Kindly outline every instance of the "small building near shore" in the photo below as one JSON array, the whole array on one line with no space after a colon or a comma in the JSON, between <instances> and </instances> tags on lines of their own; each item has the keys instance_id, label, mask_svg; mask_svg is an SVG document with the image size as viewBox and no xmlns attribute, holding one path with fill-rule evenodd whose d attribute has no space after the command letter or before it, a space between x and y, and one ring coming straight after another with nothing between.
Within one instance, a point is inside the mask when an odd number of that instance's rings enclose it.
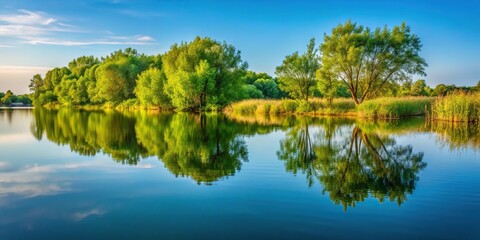
<instances>
[{"instance_id":1,"label":"small building near shore","mask_svg":"<svg viewBox=\"0 0 480 240\"><path fill-rule=\"evenodd\" d=\"M14 102L16 103L11 103L11 106L14 107L20 107L24 106L24 103L20 102Z\"/></svg>"}]
</instances>

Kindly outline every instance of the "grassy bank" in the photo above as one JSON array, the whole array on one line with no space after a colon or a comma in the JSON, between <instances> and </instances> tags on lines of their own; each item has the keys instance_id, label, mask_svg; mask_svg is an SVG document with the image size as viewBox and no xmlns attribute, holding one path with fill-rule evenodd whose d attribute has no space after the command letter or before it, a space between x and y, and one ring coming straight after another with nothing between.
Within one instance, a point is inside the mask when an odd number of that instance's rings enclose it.
<instances>
[{"instance_id":1,"label":"grassy bank","mask_svg":"<svg viewBox=\"0 0 480 240\"><path fill-rule=\"evenodd\" d=\"M328 116L354 116L368 118L395 119L412 116L424 115L429 108L434 100L434 98L424 97L405 97L403 98L380 98L366 101L360 105L356 106L352 99L336 99L330 104L324 99L320 99L316 98L306 102L291 100L247 100L234 103L228 106L224 111L230 114L241 115L270 115L293 114Z\"/></svg>"},{"instance_id":2,"label":"grassy bank","mask_svg":"<svg viewBox=\"0 0 480 240\"><path fill-rule=\"evenodd\" d=\"M480 122L480 92L474 93L456 92L454 93L437 99L432 105L432 120L438 120L454 122Z\"/></svg>"},{"instance_id":3,"label":"grassy bank","mask_svg":"<svg viewBox=\"0 0 480 240\"><path fill-rule=\"evenodd\" d=\"M225 108L224 112L242 115L271 115L294 114L323 115L355 115L355 105L352 99L335 99L330 106L325 99L313 98L308 103L289 99L279 100L264 100L258 99L246 100L234 103Z\"/></svg>"},{"instance_id":4,"label":"grassy bank","mask_svg":"<svg viewBox=\"0 0 480 240\"><path fill-rule=\"evenodd\" d=\"M431 105L435 98L429 97L403 97L401 98L380 98L368 100L357 106L356 110L358 115L361 117L371 118L388 119L397 119L412 116L416 116L425 115L430 109Z\"/></svg>"}]
</instances>

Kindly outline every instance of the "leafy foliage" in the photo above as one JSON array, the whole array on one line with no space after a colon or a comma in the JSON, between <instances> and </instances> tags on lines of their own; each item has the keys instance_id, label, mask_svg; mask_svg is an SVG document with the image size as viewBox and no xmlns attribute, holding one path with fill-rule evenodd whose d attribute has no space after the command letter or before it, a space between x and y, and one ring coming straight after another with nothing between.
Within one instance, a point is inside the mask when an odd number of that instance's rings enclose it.
<instances>
[{"instance_id":1,"label":"leafy foliage","mask_svg":"<svg viewBox=\"0 0 480 240\"><path fill-rule=\"evenodd\" d=\"M424 59L418 56L422 46L419 38L410 32L410 28L404 23L400 26L396 26L392 29L384 28L378 28L373 31L360 25L348 21L344 24L338 26L332 30L331 35L325 35L324 42L321 47L323 70L334 78L343 82L348 88L354 101L358 104L375 95L382 90L386 83L401 81L409 78L409 75L414 74L425 75L424 69L427 65Z\"/></svg>"},{"instance_id":2,"label":"leafy foliage","mask_svg":"<svg viewBox=\"0 0 480 240\"><path fill-rule=\"evenodd\" d=\"M174 44L169 51L162 56L163 67L167 80L165 87L166 93L172 100L172 105L181 110L186 110L205 109L209 106L225 106L231 101L239 99L239 89L241 85L240 77L247 67L247 64L241 60L240 53L231 45L215 41L209 38L202 38L198 37L190 43Z\"/></svg>"},{"instance_id":3,"label":"leafy foliage","mask_svg":"<svg viewBox=\"0 0 480 240\"><path fill-rule=\"evenodd\" d=\"M275 72L277 75L280 89L288 93L293 99L300 99L308 101L308 98L313 95L313 92L316 85L316 72L320 65L320 60L317 49L315 47L315 39L312 38L307 46L307 51L301 55L297 52L287 56L283 61L282 65L278 66Z\"/></svg>"}]
</instances>

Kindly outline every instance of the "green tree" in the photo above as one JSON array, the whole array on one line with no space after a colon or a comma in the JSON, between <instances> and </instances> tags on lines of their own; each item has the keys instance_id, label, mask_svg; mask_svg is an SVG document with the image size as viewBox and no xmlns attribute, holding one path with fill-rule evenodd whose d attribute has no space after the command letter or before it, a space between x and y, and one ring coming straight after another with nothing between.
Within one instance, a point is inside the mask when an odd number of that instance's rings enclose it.
<instances>
[{"instance_id":1,"label":"green tree","mask_svg":"<svg viewBox=\"0 0 480 240\"><path fill-rule=\"evenodd\" d=\"M412 96L427 96L428 94L426 90L428 87L425 82L425 80L417 80L412 86L410 92Z\"/></svg>"},{"instance_id":2,"label":"green tree","mask_svg":"<svg viewBox=\"0 0 480 240\"><path fill-rule=\"evenodd\" d=\"M238 89L241 87L241 77L247 66L247 64L241 60L240 53L231 45L224 43L220 43L209 38L203 38L197 37L192 42L179 44L174 44L167 53L162 56L163 67L167 80L165 87L166 92L172 100L172 104L179 110L202 110L211 107L221 107L240 97Z\"/></svg>"},{"instance_id":3,"label":"green tree","mask_svg":"<svg viewBox=\"0 0 480 240\"><path fill-rule=\"evenodd\" d=\"M11 103L16 102L17 98L9 89L5 94L0 100L0 102L6 105L10 105Z\"/></svg>"},{"instance_id":4,"label":"green tree","mask_svg":"<svg viewBox=\"0 0 480 240\"><path fill-rule=\"evenodd\" d=\"M164 91L164 87L166 80L165 74L160 70L156 68L150 68L150 69L143 71L139 76L137 80L137 84L134 91L135 94L140 101L142 105L149 106L157 106L161 108L171 108L171 101Z\"/></svg>"},{"instance_id":5,"label":"green tree","mask_svg":"<svg viewBox=\"0 0 480 240\"><path fill-rule=\"evenodd\" d=\"M447 93L447 86L446 88L445 84L439 84L434 88L433 92L434 96L445 96Z\"/></svg>"},{"instance_id":6,"label":"green tree","mask_svg":"<svg viewBox=\"0 0 480 240\"><path fill-rule=\"evenodd\" d=\"M337 79L343 82L348 88L355 103L358 104L382 91L385 84L390 81L401 81L407 79L413 74L426 75L424 69L427 65L424 59L418 56L422 46L419 38L410 32L410 28L404 23L400 26L396 26L392 29L384 28L378 28L373 31L360 25L347 21L344 25L339 25L331 31L331 35L324 35L324 42L321 46L322 60L322 64L326 66L324 69Z\"/></svg>"},{"instance_id":7,"label":"green tree","mask_svg":"<svg viewBox=\"0 0 480 240\"><path fill-rule=\"evenodd\" d=\"M59 85L62 79L66 76L70 75L71 73L70 69L66 68L67 67L63 67L61 68L55 68L51 70L48 71L45 76L44 82L44 86L43 90L46 92L47 91L53 91L55 88L55 86Z\"/></svg>"},{"instance_id":8,"label":"green tree","mask_svg":"<svg viewBox=\"0 0 480 240\"><path fill-rule=\"evenodd\" d=\"M95 89L98 91L98 95L99 101L121 102L122 101L134 97L133 89L135 88L137 75L146 69L151 63L152 59L144 55L139 55L135 49L128 48L124 51L120 50L113 53L109 56L105 58L103 63L98 68L95 73L96 83Z\"/></svg>"},{"instance_id":9,"label":"green tree","mask_svg":"<svg viewBox=\"0 0 480 240\"><path fill-rule=\"evenodd\" d=\"M316 85L316 72L320 65L320 60L317 49L315 47L315 40L313 37L307 46L307 51L301 55L297 52L287 56L283 61L282 65L278 66L275 72L278 77L279 88L289 94L293 98L308 101L308 98L312 95Z\"/></svg>"},{"instance_id":10,"label":"green tree","mask_svg":"<svg viewBox=\"0 0 480 240\"><path fill-rule=\"evenodd\" d=\"M260 99L264 98L263 92L253 85L249 84L245 84L241 86L241 94L240 99Z\"/></svg>"},{"instance_id":11,"label":"green tree","mask_svg":"<svg viewBox=\"0 0 480 240\"><path fill-rule=\"evenodd\" d=\"M279 98L280 92L278 86L274 80L270 78L271 79L260 78L255 81L253 85L259 90L261 91L264 97L265 98L272 99Z\"/></svg>"},{"instance_id":12,"label":"green tree","mask_svg":"<svg viewBox=\"0 0 480 240\"><path fill-rule=\"evenodd\" d=\"M33 91L33 96L34 98L38 98L38 97L41 93L44 83L43 79L40 74L35 74L31 80L30 81L29 88L32 93Z\"/></svg>"},{"instance_id":13,"label":"green tree","mask_svg":"<svg viewBox=\"0 0 480 240\"><path fill-rule=\"evenodd\" d=\"M68 68L74 76L79 77L83 76L86 70L90 68L95 65L100 63L98 59L96 57L92 56L83 56L73 60L68 64Z\"/></svg>"},{"instance_id":14,"label":"green tree","mask_svg":"<svg viewBox=\"0 0 480 240\"><path fill-rule=\"evenodd\" d=\"M327 69L324 64L322 67L317 70L316 75L316 76L318 80L318 86L317 84L318 89L322 95L322 96L326 98L329 104L332 104L334 96L336 98L339 88L340 83Z\"/></svg>"}]
</instances>

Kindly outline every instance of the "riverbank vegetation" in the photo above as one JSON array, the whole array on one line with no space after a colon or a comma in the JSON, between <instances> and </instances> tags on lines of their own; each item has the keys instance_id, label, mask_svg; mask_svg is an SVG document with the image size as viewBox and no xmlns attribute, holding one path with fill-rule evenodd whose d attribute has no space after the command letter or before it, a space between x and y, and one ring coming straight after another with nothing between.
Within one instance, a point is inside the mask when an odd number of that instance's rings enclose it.
<instances>
[{"instance_id":1,"label":"riverbank vegetation","mask_svg":"<svg viewBox=\"0 0 480 240\"><path fill-rule=\"evenodd\" d=\"M6 93L2 92L0 92L0 106L5 106L9 107L14 106L31 106L32 102L30 98L27 94L19 95L15 95L12 91L8 90Z\"/></svg>"},{"instance_id":2,"label":"riverbank vegetation","mask_svg":"<svg viewBox=\"0 0 480 240\"><path fill-rule=\"evenodd\" d=\"M309 101L279 100L246 100L232 104L225 109L225 113L237 115L269 115L292 114L314 115L327 116L353 116L369 118L396 119L411 116L425 115L429 110L435 98L429 97L383 97L370 100L367 100L357 106L353 99L341 98L335 98L330 102L326 99L313 98Z\"/></svg>"},{"instance_id":3,"label":"riverbank vegetation","mask_svg":"<svg viewBox=\"0 0 480 240\"><path fill-rule=\"evenodd\" d=\"M130 48L116 51L105 57L83 56L73 60L65 67L55 68L47 72L44 78L38 74L32 77L30 86L31 97L35 106L59 107L64 106L74 106L85 109L113 108L120 109L149 109L197 112L202 111L229 111L238 114L297 114L358 116L376 118L396 118L424 114L429 111L435 96L448 96L444 99L455 98L448 95L460 89L471 92L480 90L480 83L474 87L459 87L441 84L432 89L422 79L412 82L412 75L424 76L427 64L420 54L422 43L404 22L399 26L372 29L348 21L332 29L331 33L325 35L322 43L316 46L315 39L311 39L304 53L295 52L287 56L275 71L276 77L248 70L248 65L234 46L205 37L196 37L193 41L174 44L166 53L155 55L141 54ZM452 119L444 114L447 110L440 110L443 100L439 100L434 115L441 119ZM464 115L453 119L464 121ZM467 121L471 121L472 116L468 114Z\"/></svg>"},{"instance_id":4,"label":"riverbank vegetation","mask_svg":"<svg viewBox=\"0 0 480 240\"><path fill-rule=\"evenodd\" d=\"M480 122L480 92L467 92L459 91L457 92L437 99L432 106L432 118L435 120L440 120L456 122Z\"/></svg>"}]
</instances>

